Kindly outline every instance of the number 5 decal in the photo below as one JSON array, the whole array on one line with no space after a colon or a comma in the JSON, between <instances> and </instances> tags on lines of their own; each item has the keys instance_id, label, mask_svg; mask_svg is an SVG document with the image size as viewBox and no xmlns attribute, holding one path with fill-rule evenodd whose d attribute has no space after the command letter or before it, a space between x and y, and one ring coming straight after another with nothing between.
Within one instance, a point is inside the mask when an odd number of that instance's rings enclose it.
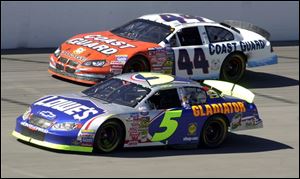
<instances>
[{"instance_id":1,"label":"number 5 decal","mask_svg":"<svg viewBox=\"0 0 300 179\"><path fill-rule=\"evenodd\" d=\"M182 113L182 110L176 110L172 111L168 111L166 112L162 121L159 127L161 128L164 127L166 128L166 130L162 132L158 132L154 134L151 140L154 141L161 141L166 139L173 135L173 134L176 130L178 126L178 122L176 120L172 120L172 118L177 118L181 117Z\"/></svg>"}]
</instances>

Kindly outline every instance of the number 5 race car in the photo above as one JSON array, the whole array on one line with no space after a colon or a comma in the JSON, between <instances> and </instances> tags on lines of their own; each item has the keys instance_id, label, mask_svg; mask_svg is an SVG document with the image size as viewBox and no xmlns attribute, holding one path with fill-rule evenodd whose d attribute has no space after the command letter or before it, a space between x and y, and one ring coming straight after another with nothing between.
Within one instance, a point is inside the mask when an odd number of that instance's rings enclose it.
<instances>
[{"instance_id":1,"label":"number 5 race car","mask_svg":"<svg viewBox=\"0 0 300 179\"><path fill-rule=\"evenodd\" d=\"M227 21L227 23L218 23L203 17L165 13L163 14L155 14L142 16L122 26L110 31L98 32L76 35L62 44L50 57L49 72L54 75L76 81L90 84L94 84L100 80L118 74L132 72L148 71L165 73L197 80L208 79L221 79L226 81L237 82L242 78L247 65L251 67L274 64L277 64L277 57L273 52L270 42L266 39L270 35L264 30L251 24L234 21Z\"/></svg>"},{"instance_id":2,"label":"number 5 race car","mask_svg":"<svg viewBox=\"0 0 300 179\"><path fill-rule=\"evenodd\" d=\"M79 93L71 94L45 96L33 103L24 114L16 118L16 127L12 135L19 139L45 147L62 150L89 152L95 151L106 152L111 152L121 147L130 147L184 144L201 145L211 148L220 146L226 137L228 130L232 131L264 127L262 121L259 117L257 109L253 102L254 94L241 86L227 82L212 80L206 80L203 85L189 79L158 73L141 72L139 73L128 73L116 76L91 87Z\"/></svg>"}]
</instances>

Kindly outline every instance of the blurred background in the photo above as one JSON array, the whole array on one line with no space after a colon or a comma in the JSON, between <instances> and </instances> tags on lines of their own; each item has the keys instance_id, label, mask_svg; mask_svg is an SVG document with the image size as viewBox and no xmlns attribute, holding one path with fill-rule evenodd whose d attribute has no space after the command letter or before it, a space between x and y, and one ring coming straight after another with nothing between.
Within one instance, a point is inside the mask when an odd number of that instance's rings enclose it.
<instances>
[{"instance_id":1,"label":"blurred background","mask_svg":"<svg viewBox=\"0 0 300 179\"><path fill-rule=\"evenodd\" d=\"M98 31L109 30L145 14L168 12L174 12L205 17L217 21L222 21L227 19L245 21L263 28L271 33L271 41L295 41L299 40L299 1L259 1L261 2L253 1L181 1L174 2L168 1L129 1L131 2L121 1L84 2L60 1L53 2L47 1L38 1L16 2L1 1L1 49L30 48L49 48L56 47L65 40L77 34Z\"/></svg>"}]
</instances>

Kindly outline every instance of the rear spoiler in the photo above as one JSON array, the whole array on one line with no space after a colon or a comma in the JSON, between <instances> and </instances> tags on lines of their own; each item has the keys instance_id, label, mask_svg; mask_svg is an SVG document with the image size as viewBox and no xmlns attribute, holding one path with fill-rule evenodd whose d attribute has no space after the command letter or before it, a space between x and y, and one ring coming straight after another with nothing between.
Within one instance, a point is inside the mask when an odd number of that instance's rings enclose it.
<instances>
[{"instance_id":1,"label":"rear spoiler","mask_svg":"<svg viewBox=\"0 0 300 179\"><path fill-rule=\"evenodd\" d=\"M268 40L269 40L271 35L270 34L269 32L262 28L247 22L240 21L234 20L224 20L221 24L229 25L230 26L244 29L252 31L258 34L259 34L264 37Z\"/></svg>"},{"instance_id":2,"label":"rear spoiler","mask_svg":"<svg viewBox=\"0 0 300 179\"><path fill-rule=\"evenodd\" d=\"M248 102L249 103L253 103L253 102L255 95L249 90L239 85L232 83L223 81L215 80L205 80L204 79L203 84L218 90L223 95L227 95L239 98L244 100Z\"/></svg>"}]
</instances>

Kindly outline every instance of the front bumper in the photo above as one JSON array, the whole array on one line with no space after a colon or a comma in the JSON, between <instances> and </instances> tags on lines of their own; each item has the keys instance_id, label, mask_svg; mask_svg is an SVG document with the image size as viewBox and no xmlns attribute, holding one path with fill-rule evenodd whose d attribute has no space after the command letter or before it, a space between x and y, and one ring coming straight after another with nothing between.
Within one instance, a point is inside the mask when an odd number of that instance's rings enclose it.
<instances>
[{"instance_id":1,"label":"front bumper","mask_svg":"<svg viewBox=\"0 0 300 179\"><path fill-rule=\"evenodd\" d=\"M18 139L41 146L48 148L60 150L72 151L85 152L91 152L93 151L93 147L77 146L71 145L67 145L57 144L45 141L42 141L23 135L22 134L15 131L14 132L13 130L12 135Z\"/></svg>"},{"instance_id":2,"label":"front bumper","mask_svg":"<svg viewBox=\"0 0 300 179\"><path fill-rule=\"evenodd\" d=\"M90 84L95 84L112 76L112 74L103 75L97 74L98 75L85 74L81 74L69 73L65 71L54 68L50 66L49 65L48 72L50 73L57 76L70 80L83 83Z\"/></svg>"},{"instance_id":3,"label":"front bumper","mask_svg":"<svg viewBox=\"0 0 300 179\"><path fill-rule=\"evenodd\" d=\"M98 68L89 67L83 68L76 62L67 58L61 57L63 59L68 61L57 61L60 59L56 58L53 54L51 55L50 56L50 60L49 65L48 72L56 76L70 80L87 84L95 84L99 82L109 78L115 74L111 71L110 66L108 66L101 68L101 73Z\"/></svg>"},{"instance_id":4,"label":"front bumper","mask_svg":"<svg viewBox=\"0 0 300 179\"><path fill-rule=\"evenodd\" d=\"M77 140L78 131L68 131L70 132L61 131L55 132L49 129L43 129L39 127L30 124L22 119L22 116L19 116L16 120L16 127L14 131L13 130L12 135L18 139L31 143L48 148L60 150L76 151L83 152L92 152L94 147L90 146L84 146L80 144Z\"/></svg>"}]
</instances>

